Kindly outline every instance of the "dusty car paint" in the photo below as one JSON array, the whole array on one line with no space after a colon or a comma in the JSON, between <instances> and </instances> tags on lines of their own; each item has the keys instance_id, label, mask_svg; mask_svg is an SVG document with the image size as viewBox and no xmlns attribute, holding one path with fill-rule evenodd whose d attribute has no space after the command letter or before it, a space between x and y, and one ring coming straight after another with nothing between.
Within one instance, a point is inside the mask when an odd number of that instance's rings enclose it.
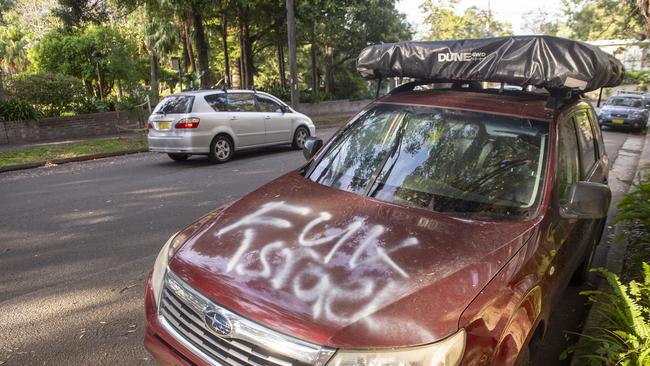
<instances>
[{"instance_id":1,"label":"dusty car paint","mask_svg":"<svg viewBox=\"0 0 650 366\"><path fill-rule=\"evenodd\" d=\"M170 263L169 268L197 290L233 311L284 333L322 345L345 348L369 348L410 346L435 342L464 327L467 333L467 346L462 365L513 365L521 350L550 315L553 298L568 282L579 261L590 246L602 221L564 219L560 217L556 185L558 144L557 125L577 110L591 108L585 103L574 104L554 113L546 109L544 100L533 100L505 95L484 95L466 92L433 92L427 93L405 93L384 98L378 102L469 109L546 120L550 125L550 143L544 190L537 215L526 221L494 221L466 219L388 203L319 185L304 178L298 170L275 180L227 207L215 211L200 222L181 233L189 238ZM586 179L595 182L606 181L608 166L607 156L602 151L599 162ZM157 332L155 308L148 307L150 332ZM184 349L163 333L159 335L177 349Z\"/></svg>"}]
</instances>

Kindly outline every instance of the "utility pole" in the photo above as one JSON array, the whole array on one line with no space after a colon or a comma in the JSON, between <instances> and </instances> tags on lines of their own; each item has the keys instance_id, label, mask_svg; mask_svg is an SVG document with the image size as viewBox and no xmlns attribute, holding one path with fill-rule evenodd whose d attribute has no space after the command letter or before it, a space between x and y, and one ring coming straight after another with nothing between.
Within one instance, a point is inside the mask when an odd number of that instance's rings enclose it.
<instances>
[{"instance_id":1,"label":"utility pole","mask_svg":"<svg viewBox=\"0 0 650 366\"><path fill-rule=\"evenodd\" d=\"M297 73L296 50L295 25L294 2L293 0L286 0L287 14L288 39L289 49L290 78L291 105L294 109L298 109L299 99L299 95L297 87Z\"/></svg>"},{"instance_id":2,"label":"utility pole","mask_svg":"<svg viewBox=\"0 0 650 366\"><path fill-rule=\"evenodd\" d=\"M2 102L4 101L4 97L3 80L3 70L1 66L0 68L0 102Z\"/></svg>"}]
</instances>

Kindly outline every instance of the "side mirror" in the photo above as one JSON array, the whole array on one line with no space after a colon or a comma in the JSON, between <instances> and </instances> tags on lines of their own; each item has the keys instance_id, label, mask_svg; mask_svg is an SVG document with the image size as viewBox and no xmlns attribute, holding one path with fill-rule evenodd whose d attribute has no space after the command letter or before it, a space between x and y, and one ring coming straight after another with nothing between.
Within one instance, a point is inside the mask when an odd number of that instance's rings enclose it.
<instances>
[{"instance_id":1,"label":"side mirror","mask_svg":"<svg viewBox=\"0 0 650 366\"><path fill-rule=\"evenodd\" d=\"M560 213L563 218L574 219L597 219L606 218L611 200L611 190L607 185L598 183L586 182L581 181L573 184L570 188L568 202L560 208Z\"/></svg>"},{"instance_id":2,"label":"side mirror","mask_svg":"<svg viewBox=\"0 0 650 366\"><path fill-rule=\"evenodd\" d=\"M321 138L310 136L306 140L303 146L303 155L306 160L310 160L320 149L323 145L323 141Z\"/></svg>"}]
</instances>

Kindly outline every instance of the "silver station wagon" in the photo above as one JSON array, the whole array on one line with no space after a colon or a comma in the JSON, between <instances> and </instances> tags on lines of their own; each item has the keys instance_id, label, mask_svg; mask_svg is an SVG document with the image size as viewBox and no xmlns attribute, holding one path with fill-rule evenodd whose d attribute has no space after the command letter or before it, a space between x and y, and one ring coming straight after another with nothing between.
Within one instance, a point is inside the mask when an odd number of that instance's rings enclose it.
<instances>
[{"instance_id":1,"label":"silver station wagon","mask_svg":"<svg viewBox=\"0 0 650 366\"><path fill-rule=\"evenodd\" d=\"M301 149L307 137L315 135L315 126L309 117L294 110L272 95L257 91L228 89L230 90L212 90L190 91L165 97L156 107L148 121L148 142L150 151L166 153L175 161L184 161L191 155L207 155L212 162L221 163L231 159L235 151L251 148L287 144L291 144L294 149Z\"/></svg>"}]
</instances>

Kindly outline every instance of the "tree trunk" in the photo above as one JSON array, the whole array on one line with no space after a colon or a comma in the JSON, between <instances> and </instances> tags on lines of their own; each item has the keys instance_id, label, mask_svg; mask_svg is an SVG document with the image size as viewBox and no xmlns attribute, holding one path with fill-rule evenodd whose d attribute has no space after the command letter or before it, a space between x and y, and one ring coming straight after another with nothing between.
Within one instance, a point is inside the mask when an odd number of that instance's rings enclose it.
<instances>
[{"instance_id":1,"label":"tree trunk","mask_svg":"<svg viewBox=\"0 0 650 366\"><path fill-rule=\"evenodd\" d=\"M296 55L295 21L294 2L293 0L286 0L287 14L288 43L289 47L290 80L291 101L292 107L297 109L299 105L299 91L297 87L298 77Z\"/></svg>"},{"instance_id":2,"label":"tree trunk","mask_svg":"<svg viewBox=\"0 0 650 366\"><path fill-rule=\"evenodd\" d=\"M281 89L284 90L286 89L286 72L284 52L282 32L281 34L280 30L278 26L277 33L278 39L277 43L278 57L280 84Z\"/></svg>"},{"instance_id":3,"label":"tree trunk","mask_svg":"<svg viewBox=\"0 0 650 366\"><path fill-rule=\"evenodd\" d=\"M248 9L241 5L238 10L239 12L239 32L241 55L241 62L240 75L242 82L243 88L251 88L254 84L254 73L251 40L249 29Z\"/></svg>"},{"instance_id":4,"label":"tree trunk","mask_svg":"<svg viewBox=\"0 0 650 366\"><path fill-rule=\"evenodd\" d=\"M204 28L203 21L200 9L193 9L193 16L195 35L195 40L198 58L199 67L200 85L201 88L206 89L212 86L211 77L209 67L209 51Z\"/></svg>"},{"instance_id":5,"label":"tree trunk","mask_svg":"<svg viewBox=\"0 0 650 366\"><path fill-rule=\"evenodd\" d=\"M3 79L4 73L1 67L0 69L0 102L4 102L5 98L4 93L4 83Z\"/></svg>"},{"instance_id":6,"label":"tree trunk","mask_svg":"<svg viewBox=\"0 0 650 366\"><path fill-rule=\"evenodd\" d=\"M318 96L319 88L319 78L317 66L317 41L315 29L315 26L312 26L311 33L311 57L312 79L312 93Z\"/></svg>"},{"instance_id":7,"label":"tree trunk","mask_svg":"<svg viewBox=\"0 0 650 366\"><path fill-rule=\"evenodd\" d=\"M334 89L334 85L333 70L334 67L333 62L333 49L329 41L325 45L324 50L325 56L324 54L325 82L325 93L329 94L333 93Z\"/></svg>"},{"instance_id":8,"label":"tree trunk","mask_svg":"<svg viewBox=\"0 0 650 366\"><path fill-rule=\"evenodd\" d=\"M224 14L222 18L222 31L221 31L224 53L224 57L225 69L224 71L226 89L231 87L231 73L230 68L229 53L227 39L228 32L227 25L227 16Z\"/></svg>"},{"instance_id":9,"label":"tree trunk","mask_svg":"<svg viewBox=\"0 0 650 366\"><path fill-rule=\"evenodd\" d=\"M190 65L191 73L194 74L196 73L196 65L193 48L191 40L190 28L191 24L191 14L185 13L182 20L182 24L183 32L182 39L184 46L185 68L184 73L187 73L188 64Z\"/></svg>"},{"instance_id":10,"label":"tree trunk","mask_svg":"<svg viewBox=\"0 0 650 366\"><path fill-rule=\"evenodd\" d=\"M153 50L152 48L150 58L150 80L151 90L152 104L157 104L159 96L159 61L157 53L154 48Z\"/></svg>"}]
</instances>

